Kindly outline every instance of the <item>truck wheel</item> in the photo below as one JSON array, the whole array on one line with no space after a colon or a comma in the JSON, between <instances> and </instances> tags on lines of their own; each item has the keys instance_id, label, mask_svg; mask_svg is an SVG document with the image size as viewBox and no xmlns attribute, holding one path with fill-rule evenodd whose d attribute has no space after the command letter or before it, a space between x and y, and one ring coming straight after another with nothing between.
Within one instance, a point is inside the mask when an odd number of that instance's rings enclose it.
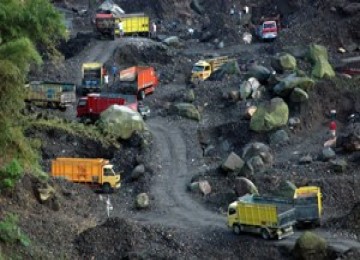
<instances>
[{"instance_id":1,"label":"truck wheel","mask_svg":"<svg viewBox=\"0 0 360 260\"><path fill-rule=\"evenodd\" d=\"M139 92L139 98L140 100L144 100L145 98L145 91L143 90Z\"/></svg>"},{"instance_id":2,"label":"truck wheel","mask_svg":"<svg viewBox=\"0 0 360 260\"><path fill-rule=\"evenodd\" d=\"M102 185L102 189L104 193L110 193L112 189L111 188L110 184L109 183L105 183Z\"/></svg>"},{"instance_id":3,"label":"truck wheel","mask_svg":"<svg viewBox=\"0 0 360 260\"><path fill-rule=\"evenodd\" d=\"M271 238L271 234L269 232L266 228L262 228L261 231L261 235L263 239L268 240Z\"/></svg>"},{"instance_id":4,"label":"truck wheel","mask_svg":"<svg viewBox=\"0 0 360 260\"><path fill-rule=\"evenodd\" d=\"M239 225L233 225L233 231L236 235L240 235L241 231L241 229Z\"/></svg>"}]
</instances>

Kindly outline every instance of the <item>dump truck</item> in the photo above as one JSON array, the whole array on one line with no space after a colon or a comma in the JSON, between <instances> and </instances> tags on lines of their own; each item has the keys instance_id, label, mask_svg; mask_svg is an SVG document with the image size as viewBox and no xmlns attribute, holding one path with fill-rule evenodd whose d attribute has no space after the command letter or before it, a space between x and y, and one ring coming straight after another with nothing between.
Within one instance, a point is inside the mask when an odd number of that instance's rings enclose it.
<instances>
[{"instance_id":1,"label":"dump truck","mask_svg":"<svg viewBox=\"0 0 360 260\"><path fill-rule=\"evenodd\" d=\"M87 93L96 92L100 92L102 88L103 84L103 79L105 72L105 70L102 63L98 62L90 62L88 63L83 63L82 66L82 74L81 93L82 95L86 95Z\"/></svg>"},{"instance_id":2,"label":"dump truck","mask_svg":"<svg viewBox=\"0 0 360 260\"><path fill-rule=\"evenodd\" d=\"M265 41L266 40L271 41L269 40L274 40L277 38L279 29L280 27L280 15L273 17L262 17L260 20L259 24L255 29L255 33L260 39Z\"/></svg>"},{"instance_id":3,"label":"dump truck","mask_svg":"<svg viewBox=\"0 0 360 260\"><path fill-rule=\"evenodd\" d=\"M115 18L115 23L116 25L121 21L123 24L123 31L124 35L133 36L138 36L136 35L145 36L149 36L150 30L150 21L149 16L148 16L144 13L134 13L130 14L123 14L118 17ZM120 36L120 32L118 26L116 26L115 30L115 35Z\"/></svg>"},{"instance_id":4,"label":"dump truck","mask_svg":"<svg viewBox=\"0 0 360 260\"><path fill-rule=\"evenodd\" d=\"M270 239L274 238L281 239L293 234L293 226L296 222L295 208L288 204L282 202L278 203L278 199L261 197L260 196L247 194L241 197L236 201L229 205L227 215L227 226L232 229L235 234L239 234L243 232L248 232L260 234L265 239Z\"/></svg>"},{"instance_id":5,"label":"dump truck","mask_svg":"<svg viewBox=\"0 0 360 260\"><path fill-rule=\"evenodd\" d=\"M37 81L33 81L25 85L25 102L30 105L32 104L40 106L46 106L52 108L57 108L61 110L65 110L69 106L73 105L76 100L76 85L72 83L65 83Z\"/></svg>"},{"instance_id":6,"label":"dump truck","mask_svg":"<svg viewBox=\"0 0 360 260\"><path fill-rule=\"evenodd\" d=\"M78 102L77 107L77 117L82 119L86 119L97 120L100 116L100 114L112 105L121 105L126 106L130 108L135 111L138 111L145 119L149 114L151 109L138 105L138 104L136 95L128 95L113 93L91 93L85 97L81 97Z\"/></svg>"},{"instance_id":7,"label":"dump truck","mask_svg":"<svg viewBox=\"0 0 360 260\"><path fill-rule=\"evenodd\" d=\"M191 81L192 83L196 83L198 81L203 81L210 77L210 76L213 72L217 70L224 64L225 64L231 60L226 56L220 56L222 57L217 57L213 58L200 60L194 64L192 69L191 76Z\"/></svg>"},{"instance_id":8,"label":"dump truck","mask_svg":"<svg viewBox=\"0 0 360 260\"><path fill-rule=\"evenodd\" d=\"M109 160L101 158L57 158L51 161L51 174L53 177L62 178L66 179L75 183L84 183L88 184L93 188L97 189L101 188L104 193L109 193L116 189L120 188L121 185L120 180L121 179L120 174L114 172L113 167L109 162Z\"/></svg>"},{"instance_id":9,"label":"dump truck","mask_svg":"<svg viewBox=\"0 0 360 260\"><path fill-rule=\"evenodd\" d=\"M97 13L95 17L95 26L97 34L97 37L101 39L101 38L105 37L114 40L115 38L115 32L116 24L114 15L110 13Z\"/></svg>"},{"instance_id":10,"label":"dump truck","mask_svg":"<svg viewBox=\"0 0 360 260\"><path fill-rule=\"evenodd\" d=\"M323 212L322 201L322 194L320 188L316 186L303 186L305 187L300 187L295 190L293 203L296 211L296 219L298 225L308 224L312 224L315 226L321 226L321 217Z\"/></svg>"},{"instance_id":11,"label":"dump truck","mask_svg":"<svg viewBox=\"0 0 360 260\"><path fill-rule=\"evenodd\" d=\"M139 100L143 100L146 95L153 93L155 89L158 85L158 78L155 71L154 67L142 66L135 66L119 71L120 77L120 82L119 91L124 94L130 94L137 95Z\"/></svg>"}]
</instances>

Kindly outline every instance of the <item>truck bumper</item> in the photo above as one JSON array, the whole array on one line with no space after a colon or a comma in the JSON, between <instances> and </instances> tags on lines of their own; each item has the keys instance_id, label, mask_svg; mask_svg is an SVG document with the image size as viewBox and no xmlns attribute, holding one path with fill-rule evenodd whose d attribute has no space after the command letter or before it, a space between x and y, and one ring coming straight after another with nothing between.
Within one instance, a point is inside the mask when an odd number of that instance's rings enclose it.
<instances>
[{"instance_id":1,"label":"truck bumper","mask_svg":"<svg viewBox=\"0 0 360 260\"><path fill-rule=\"evenodd\" d=\"M292 235L294 234L293 227L291 226L289 227L279 229L276 233L279 240Z\"/></svg>"}]
</instances>

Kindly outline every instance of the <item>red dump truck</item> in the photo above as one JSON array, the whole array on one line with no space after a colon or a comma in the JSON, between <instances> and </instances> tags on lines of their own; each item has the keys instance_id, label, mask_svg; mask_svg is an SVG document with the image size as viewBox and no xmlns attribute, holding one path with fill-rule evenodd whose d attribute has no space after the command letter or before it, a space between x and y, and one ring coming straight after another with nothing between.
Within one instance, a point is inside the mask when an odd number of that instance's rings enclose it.
<instances>
[{"instance_id":1,"label":"red dump truck","mask_svg":"<svg viewBox=\"0 0 360 260\"><path fill-rule=\"evenodd\" d=\"M77 109L77 117L83 119L88 118L94 120L98 119L101 113L105 110L112 105L123 105L128 107L139 112L145 119L149 115L150 111L149 107L139 106L135 95L128 95L113 93L91 93L85 97L81 97L78 102Z\"/></svg>"},{"instance_id":2,"label":"red dump truck","mask_svg":"<svg viewBox=\"0 0 360 260\"><path fill-rule=\"evenodd\" d=\"M146 95L153 93L158 84L158 78L155 71L156 70L152 67L138 66L134 66L121 71L120 72L120 87L119 91L124 94L130 94L137 95L140 100L144 99Z\"/></svg>"},{"instance_id":3,"label":"red dump truck","mask_svg":"<svg viewBox=\"0 0 360 260\"><path fill-rule=\"evenodd\" d=\"M277 38L279 29L280 29L280 15L276 15L278 16L270 17L262 17L260 20L259 24L256 28L255 31L257 36L261 39L265 41L266 40L274 40Z\"/></svg>"}]
</instances>

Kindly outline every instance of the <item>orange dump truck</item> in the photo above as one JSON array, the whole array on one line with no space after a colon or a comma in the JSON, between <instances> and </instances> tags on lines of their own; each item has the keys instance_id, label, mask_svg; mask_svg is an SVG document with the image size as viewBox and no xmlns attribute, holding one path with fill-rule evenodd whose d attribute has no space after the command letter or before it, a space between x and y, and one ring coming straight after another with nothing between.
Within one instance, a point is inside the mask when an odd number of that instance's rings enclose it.
<instances>
[{"instance_id":1,"label":"orange dump truck","mask_svg":"<svg viewBox=\"0 0 360 260\"><path fill-rule=\"evenodd\" d=\"M54 177L60 177L76 183L85 183L90 185L95 188L101 188L105 193L109 193L115 189L120 188L120 174L115 173L113 169L113 165L109 164L109 160L98 158L91 159L85 158L57 158L54 160L52 160L51 169L51 175Z\"/></svg>"},{"instance_id":2,"label":"orange dump truck","mask_svg":"<svg viewBox=\"0 0 360 260\"><path fill-rule=\"evenodd\" d=\"M158 84L158 78L155 71L154 67L140 66L134 66L121 71L120 72L120 92L124 94L133 94L137 95L140 100L143 100L147 94L153 93Z\"/></svg>"}]
</instances>

